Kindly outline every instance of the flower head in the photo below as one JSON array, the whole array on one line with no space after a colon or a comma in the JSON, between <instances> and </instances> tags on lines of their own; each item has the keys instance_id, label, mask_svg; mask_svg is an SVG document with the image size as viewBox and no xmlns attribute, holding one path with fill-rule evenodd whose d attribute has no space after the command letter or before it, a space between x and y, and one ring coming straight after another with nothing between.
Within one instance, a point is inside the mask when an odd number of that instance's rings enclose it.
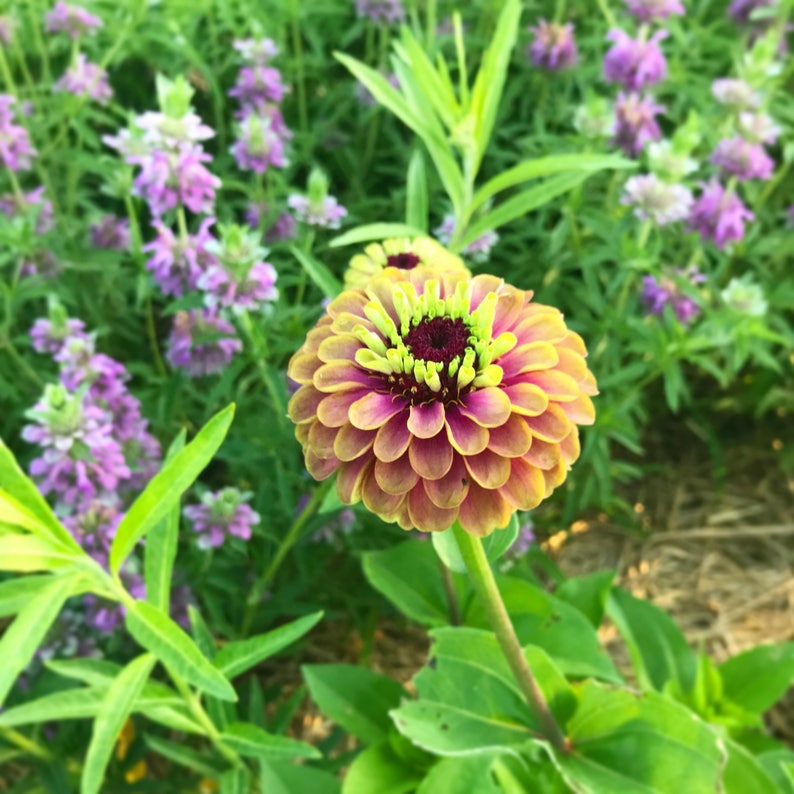
<instances>
[{"instance_id":1,"label":"flower head","mask_svg":"<svg viewBox=\"0 0 794 794\"><path fill-rule=\"evenodd\" d=\"M761 287L748 278L733 278L720 293L723 300L731 309L751 317L760 317L766 314L768 305Z\"/></svg>"},{"instance_id":2,"label":"flower head","mask_svg":"<svg viewBox=\"0 0 794 794\"><path fill-rule=\"evenodd\" d=\"M296 219L309 225L333 229L339 228L341 221L347 214L346 208L339 203L335 196L329 195L317 199L297 194L293 194L288 197L287 204L294 211Z\"/></svg>"},{"instance_id":3,"label":"flower head","mask_svg":"<svg viewBox=\"0 0 794 794\"><path fill-rule=\"evenodd\" d=\"M622 203L633 206L635 216L642 220L652 220L659 226L686 219L689 215L693 198L690 190L681 184L668 184L653 174L630 177L626 183Z\"/></svg>"},{"instance_id":4,"label":"flower head","mask_svg":"<svg viewBox=\"0 0 794 794\"><path fill-rule=\"evenodd\" d=\"M52 9L45 17L45 30L49 32L64 32L73 39L78 39L82 35L93 32L104 25L102 20L88 12L80 6L69 4L59 0Z\"/></svg>"},{"instance_id":5,"label":"flower head","mask_svg":"<svg viewBox=\"0 0 794 794\"><path fill-rule=\"evenodd\" d=\"M479 264L483 264L489 260L491 251L500 238L495 230L488 230L462 248L461 254ZM434 231L438 239L445 245L449 245L454 235L456 227L454 214L447 214L443 219L441 223Z\"/></svg>"},{"instance_id":6,"label":"flower head","mask_svg":"<svg viewBox=\"0 0 794 794\"><path fill-rule=\"evenodd\" d=\"M396 22L402 22L405 18L405 12L402 4L402 0L356 0L356 9L358 17L367 17L376 23L392 24Z\"/></svg>"},{"instance_id":7,"label":"flower head","mask_svg":"<svg viewBox=\"0 0 794 794\"><path fill-rule=\"evenodd\" d=\"M238 139L230 149L240 169L253 171L260 174L265 173L269 167L284 168L288 163L285 151L285 144L291 134L284 124L280 111L274 106L264 106L256 111L251 110L243 116L239 123Z\"/></svg>"},{"instance_id":8,"label":"flower head","mask_svg":"<svg viewBox=\"0 0 794 794\"><path fill-rule=\"evenodd\" d=\"M724 170L724 172L735 177L740 180L760 179L765 180L770 178L774 169L775 163L767 154L762 144L750 142L738 136L733 138L720 141L711 158L711 162Z\"/></svg>"},{"instance_id":9,"label":"flower head","mask_svg":"<svg viewBox=\"0 0 794 794\"><path fill-rule=\"evenodd\" d=\"M68 317L62 307L57 305L50 311L50 317L37 319L31 328L30 335L33 349L40 353L48 353L56 356L72 339L89 339L85 331L85 324L82 320Z\"/></svg>"},{"instance_id":10,"label":"flower head","mask_svg":"<svg viewBox=\"0 0 794 794\"><path fill-rule=\"evenodd\" d=\"M253 494L231 487L227 487L215 493L208 493L203 496L200 504L186 506L182 512L193 524L193 528L199 535L198 544L200 548L212 548L221 546L229 535L246 540L250 539L252 527L259 523L261 517L246 503Z\"/></svg>"},{"instance_id":11,"label":"flower head","mask_svg":"<svg viewBox=\"0 0 794 794\"><path fill-rule=\"evenodd\" d=\"M90 227L90 237L92 245L98 248L116 250L127 250L130 245L130 221L125 218L119 218L111 214L104 216Z\"/></svg>"},{"instance_id":12,"label":"flower head","mask_svg":"<svg viewBox=\"0 0 794 794\"><path fill-rule=\"evenodd\" d=\"M0 165L4 166L13 171L27 170L31 167L32 159L37 153L30 140L27 130L23 127L15 123L14 112L11 107L17 102L14 96L6 94L0 94Z\"/></svg>"},{"instance_id":13,"label":"flower head","mask_svg":"<svg viewBox=\"0 0 794 794\"><path fill-rule=\"evenodd\" d=\"M236 98L244 107L257 108L273 103L280 102L287 90L281 79L281 73L274 67L263 65L244 66L240 71L236 83L229 91L229 96Z\"/></svg>"},{"instance_id":14,"label":"flower head","mask_svg":"<svg viewBox=\"0 0 794 794\"><path fill-rule=\"evenodd\" d=\"M607 39L616 42L604 58L604 75L607 81L620 83L627 91L636 91L659 82L665 78L667 73L666 61L658 43L668 35L667 31L659 30L649 38L632 39L626 32L619 29L613 29L607 34Z\"/></svg>"},{"instance_id":15,"label":"flower head","mask_svg":"<svg viewBox=\"0 0 794 794\"><path fill-rule=\"evenodd\" d=\"M469 273L461 259L448 251L441 245L430 238L420 237L412 240L408 238L395 238L368 245L363 253L353 256L348 269L345 274L345 286L349 289L364 289L372 278L380 274L387 268L395 268L406 272L418 266L431 266L441 271L454 270Z\"/></svg>"},{"instance_id":16,"label":"flower head","mask_svg":"<svg viewBox=\"0 0 794 794\"><path fill-rule=\"evenodd\" d=\"M316 479L324 479L338 470L337 491L343 503L362 502L385 520L424 531L445 530L457 519L466 531L481 536L506 525L515 509L532 509L564 480L569 466L579 456L578 425L592 423L595 413L589 396L596 393L595 381L585 364L586 349L580 337L566 328L559 310L532 302L530 293L509 286L497 277L419 267L406 271L388 269L364 290L348 290L336 298L291 361L287 374L301 385L289 402L289 412L304 450L307 468Z\"/></svg>"},{"instance_id":17,"label":"flower head","mask_svg":"<svg viewBox=\"0 0 794 794\"><path fill-rule=\"evenodd\" d=\"M744 223L754 218L753 214L743 203L734 190L727 191L717 180L712 180L708 183L701 183L702 193L694 203L689 221L689 228L694 231L698 231L703 239L712 239L719 248L723 248L728 242L741 240L744 236Z\"/></svg>"},{"instance_id":18,"label":"flower head","mask_svg":"<svg viewBox=\"0 0 794 794\"><path fill-rule=\"evenodd\" d=\"M88 61L83 53L79 53L75 61L54 85L54 90L73 94L77 96L92 99L105 106L112 97L112 90L109 85L107 72L99 66Z\"/></svg>"},{"instance_id":19,"label":"flower head","mask_svg":"<svg viewBox=\"0 0 794 794\"><path fill-rule=\"evenodd\" d=\"M539 19L537 26L530 28L534 35L534 39L527 50L527 54L536 66L552 71L558 71L575 65L579 57L573 35L574 27L573 23L561 24Z\"/></svg>"},{"instance_id":20,"label":"flower head","mask_svg":"<svg viewBox=\"0 0 794 794\"><path fill-rule=\"evenodd\" d=\"M713 81L711 88L712 94L717 101L736 110L751 110L759 107L761 100L760 95L744 80L732 78L719 78Z\"/></svg>"},{"instance_id":21,"label":"flower head","mask_svg":"<svg viewBox=\"0 0 794 794\"><path fill-rule=\"evenodd\" d=\"M199 377L220 372L227 366L235 354L242 349L242 343L235 333L234 327L229 322L218 315L217 310L208 308L200 310L181 311L176 313L172 332L169 338L167 357L172 366L185 370L190 377Z\"/></svg>"},{"instance_id":22,"label":"flower head","mask_svg":"<svg viewBox=\"0 0 794 794\"><path fill-rule=\"evenodd\" d=\"M626 94L621 91L616 99L615 110L615 133L612 141L631 156L637 156L649 142L658 141L661 137L661 130L656 120L656 115L667 110L664 106L658 104L650 97L643 97L635 93Z\"/></svg>"},{"instance_id":23,"label":"flower head","mask_svg":"<svg viewBox=\"0 0 794 794\"><path fill-rule=\"evenodd\" d=\"M745 138L753 142L771 144L775 143L778 137L782 132L782 128L768 114L764 113L744 111L739 114L738 125L739 129Z\"/></svg>"},{"instance_id":24,"label":"flower head","mask_svg":"<svg viewBox=\"0 0 794 794\"><path fill-rule=\"evenodd\" d=\"M700 311L699 305L688 293L687 288L690 292L692 285L704 282L707 278L695 268L691 267L684 271L679 268L671 273L658 278L652 275L645 276L643 280L642 299L647 311L652 314L661 315L667 305L671 307L678 321L684 325L689 323Z\"/></svg>"},{"instance_id":25,"label":"flower head","mask_svg":"<svg viewBox=\"0 0 794 794\"><path fill-rule=\"evenodd\" d=\"M279 50L274 41L269 38L255 39L238 39L233 42L234 49L237 50L245 61L257 65L264 65L277 55Z\"/></svg>"},{"instance_id":26,"label":"flower head","mask_svg":"<svg viewBox=\"0 0 794 794\"><path fill-rule=\"evenodd\" d=\"M624 0L628 10L636 19L642 23L649 23L655 21L663 21L673 15L685 15L685 9L680 0Z\"/></svg>"}]
</instances>

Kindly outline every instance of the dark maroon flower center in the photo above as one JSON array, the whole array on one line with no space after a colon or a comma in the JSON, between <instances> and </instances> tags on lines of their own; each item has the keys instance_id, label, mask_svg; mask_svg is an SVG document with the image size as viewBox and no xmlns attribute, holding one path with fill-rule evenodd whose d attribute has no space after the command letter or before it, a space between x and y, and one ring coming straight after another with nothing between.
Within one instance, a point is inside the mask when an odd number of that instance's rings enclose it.
<instances>
[{"instance_id":1,"label":"dark maroon flower center","mask_svg":"<svg viewBox=\"0 0 794 794\"><path fill-rule=\"evenodd\" d=\"M387 258L387 266L406 270L410 270L416 267L421 261L419 257L415 254L410 252L402 252L402 253L390 255Z\"/></svg>"},{"instance_id":2,"label":"dark maroon flower center","mask_svg":"<svg viewBox=\"0 0 794 794\"><path fill-rule=\"evenodd\" d=\"M436 317L431 319L423 319L404 336L403 340L408 347L413 357L418 360L441 362L447 366L457 355L462 358L468 345L470 334L469 329L460 318Z\"/></svg>"}]
</instances>

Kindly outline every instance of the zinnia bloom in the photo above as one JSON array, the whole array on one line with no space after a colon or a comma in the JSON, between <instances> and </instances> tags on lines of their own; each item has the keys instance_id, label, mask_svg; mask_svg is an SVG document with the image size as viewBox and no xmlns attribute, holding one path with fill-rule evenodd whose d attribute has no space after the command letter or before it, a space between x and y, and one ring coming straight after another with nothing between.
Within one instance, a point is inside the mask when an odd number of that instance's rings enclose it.
<instances>
[{"instance_id":1,"label":"zinnia bloom","mask_svg":"<svg viewBox=\"0 0 794 794\"><path fill-rule=\"evenodd\" d=\"M421 237L413 240L406 238L395 238L386 240L381 243L373 243L366 247L364 253L353 256L348 269L345 274L345 286L349 289L364 289L372 278L381 273L388 267L408 272L418 266L429 265L441 270L456 270L470 275L462 260L448 251L441 245L430 238Z\"/></svg>"},{"instance_id":2,"label":"zinnia bloom","mask_svg":"<svg viewBox=\"0 0 794 794\"><path fill-rule=\"evenodd\" d=\"M362 500L368 509L408 530L443 531L457 521L467 531L480 537L506 525L515 509L532 509L560 485L580 451L577 424L592 424L595 412L589 396L597 393L595 381L585 364L586 351L581 337L567 329L558 309L531 302L532 294L512 287L497 277L419 267L407 271L387 270L364 290L347 290L335 299L289 364L288 375L301 385L289 402L289 412L304 450L307 468L316 479L325 479L338 470L337 491L342 502L349 504Z\"/></svg>"}]
</instances>

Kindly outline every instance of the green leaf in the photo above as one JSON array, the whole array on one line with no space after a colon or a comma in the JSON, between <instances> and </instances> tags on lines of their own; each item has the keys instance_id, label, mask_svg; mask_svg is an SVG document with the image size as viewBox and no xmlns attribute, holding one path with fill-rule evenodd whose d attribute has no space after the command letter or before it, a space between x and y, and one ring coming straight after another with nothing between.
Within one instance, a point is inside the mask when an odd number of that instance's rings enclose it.
<instances>
[{"instance_id":1,"label":"green leaf","mask_svg":"<svg viewBox=\"0 0 794 794\"><path fill-rule=\"evenodd\" d=\"M333 299L343 290L343 286L339 279L334 275L326 265L312 255L305 252L295 246L290 246L291 252L299 262L311 279L327 298Z\"/></svg>"},{"instance_id":2,"label":"green leaf","mask_svg":"<svg viewBox=\"0 0 794 794\"><path fill-rule=\"evenodd\" d=\"M63 545L53 538L38 535L10 533L0 535L0 571L25 572L57 570L86 557L82 550L74 551L69 547Z\"/></svg>"},{"instance_id":3,"label":"green leaf","mask_svg":"<svg viewBox=\"0 0 794 794\"><path fill-rule=\"evenodd\" d=\"M5 631L0 642L0 706L4 703L5 699L18 676L27 666L55 620L67 598L71 596L76 584L76 577L58 577L45 587L22 608L13 622Z\"/></svg>"},{"instance_id":4,"label":"green leaf","mask_svg":"<svg viewBox=\"0 0 794 794\"><path fill-rule=\"evenodd\" d=\"M784 794L794 794L794 750L785 749L764 752L756 757L758 761L769 776L775 783L777 789Z\"/></svg>"},{"instance_id":5,"label":"green leaf","mask_svg":"<svg viewBox=\"0 0 794 794\"><path fill-rule=\"evenodd\" d=\"M220 794L248 794L251 790L251 777L250 772L246 767L238 766L223 772L219 779L220 787Z\"/></svg>"},{"instance_id":6,"label":"green leaf","mask_svg":"<svg viewBox=\"0 0 794 794\"><path fill-rule=\"evenodd\" d=\"M81 778L81 794L98 794L117 739L156 662L155 656L147 652L133 660L121 671L108 688L102 701L95 719Z\"/></svg>"},{"instance_id":7,"label":"green leaf","mask_svg":"<svg viewBox=\"0 0 794 794\"><path fill-rule=\"evenodd\" d=\"M68 531L57 518L48 504L31 479L27 477L19 466L14 455L0 438L0 486L24 506L46 527L52 536L62 544L76 553L83 553L81 547Z\"/></svg>"},{"instance_id":8,"label":"green leaf","mask_svg":"<svg viewBox=\"0 0 794 794\"><path fill-rule=\"evenodd\" d=\"M571 153L552 155L525 161L497 175L476 191L472 201L473 212L483 205L498 192L535 178L545 177L562 172L591 173L607 169L636 169L637 163L616 155Z\"/></svg>"},{"instance_id":9,"label":"green leaf","mask_svg":"<svg viewBox=\"0 0 794 794\"><path fill-rule=\"evenodd\" d=\"M416 794L473 794L503 794L503 789L495 782L492 772L493 763L504 753L500 751L491 751L472 756L444 758L432 768L416 791Z\"/></svg>"},{"instance_id":10,"label":"green leaf","mask_svg":"<svg viewBox=\"0 0 794 794\"><path fill-rule=\"evenodd\" d=\"M513 544L518 536L520 528L517 514L513 513L509 523L504 529L498 529L482 540L482 545L488 560L493 563L499 560L502 556Z\"/></svg>"},{"instance_id":11,"label":"green leaf","mask_svg":"<svg viewBox=\"0 0 794 794\"><path fill-rule=\"evenodd\" d=\"M428 230L428 193L425 161L421 151L417 148L412 153L407 171L406 224L410 227L424 230Z\"/></svg>"},{"instance_id":12,"label":"green leaf","mask_svg":"<svg viewBox=\"0 0 794 794\"><path fill-rule=\"evenodd\" d=\"M723 794L747 794L751 792L762 792L772 794L780 789L772 778L764 768L757 757L753 756L748 750L732 740L725 738L724 743L728 751L728 761L724 768L721 781Z\"/></svg>"},{"instance_id":13,"label":"green leaf","mask_svg":"<svg viewBox=\"0 0 794 794\"><path fill-rule=\"evenodd\" d=\"M422 778L422 773L398 757L388 742L383 742L367 748L357 756L346 773L342 788L342 794L372 794L376 791L380 794L412 794Z\"/></svg>"},{"instance_id":14,"label":"green leaf","mask_svg":"<svg viewBox=\"0 0 794 794\"><path fill-rule=\"evenodd\" d=\"M644 689L662 690L668 681L675 681L683 694L689 693L694 685L697 671L696 659L681 631L669 615L651 603L637 598L621 588L614 587L607 601L607 613L616 626L627 646L640 686Z\"/></svg>"},{"instance_id":15,"label":"green leaf","mask_svg":"<svg viewBox=\"0 0 794 794\"><path fill-rule=\"evenodd\" d=\"M471 224L460 243L462 249L488 231L496 229L551 201L555 198L567 192L584 181L591 174L585 173L565 173L545 179L540 185L529 188L506 200Z\"/></svg>"},{"instance_id":16,"label":"green leaf","mask_svg":"<svg viewBox=\"0 0 794 794\"><path fill-rule=\"evenodd\" d=\"M236 722L228 725L221 735L222 741L231 748L242 755L267 760L283 760L295 758L303 758L316 759L321 758L322 754L310 744L286 737L272 734L253 724L240 722Z\"/></svg>"},{"instance_id":17,"label":"green leaf","mask_svg":"<svg viewBox=\"0 0 794 794\"><path fill-rule=\"evenodd\" d=\"M409 617L427 626L444 626L449 624L449 608L439 568L439 561L431 544L417 540L409 540L383 551L365 552L362 556L365 576L372 586L390 600ZM466 592L465 578L453 576L459 598Z\"/></svg>"},{"instance_id":18,"label":"green leaf","mask_svg":"<svg viewBox=\"0 0 794 794\"><path fill-rule=\"evenodd\" d=\"M331 774L304 765L298 766L284 762L260 762L260 786L262 791L268 794L295 794L299 792L307 794L339 794L341 785L338 779Z\"/></svg>"},{"instance_id":19,"label":"green leaf","mask_svg":"<svg viewBox=\"0 0 794 794\"><path fill-rule=\"evenodd\" d=\"M234 415L235 405L231 404L212 418L186 447L174 455L152 479L131 506L120 523L112 543L110 554L110 564L112 572L117 573L139 539L145 535L160 521L168 515L183 493L194 481L211 460L224 440Z\"/></svg>"},{"instance_id":20,"label":"green leaf","mask_svg":"<svg viewBox=\"0 0 794 794\"><path fill-rule=\"evenodd\" d=\"M152 605L142 601L136 601L128 609L126 616L126 625L129 632L140 645L153 653L170 669L193 685L205 692L226 701L236 701L237 697L231 684L202 654L187 634L169 617Z\"/></svg>"},{"instance_id":21,"label":"green leaf","mask_svg":"<svg viewBox=\"0 0 794 794\"><path fill-rule=\"evenodd\" d=\"M602 647L596 631L584 615L569 604L524 580L506 576L497 576L497 582L520 641L523 645L532 644L543 648L565 674L577 677L593 676L614 683L621 683L622 679L609 656ZM486 628L490 625L479 600L473 600L464 616L465 624Z\"/></svg>"},{"instance_id":22,"label":"green leaf","mask_svg":"<svg viewBox=\"0 0 794 794\"><path fill-rule=\"evenodd\" d=\"M155 752L179 765L183 766L195 773L215 780L223 768L220 762L215 762L211 754L195 750L183 743L175 743L147 733L144 737L147 745Z\"/></svg>"},{"instance_id":23,"label":"green leaf","mask_svg":"<svg viewBox=\"0 0 794 794\"><path fill-rule=\"evenodd\" d=\"M22 609L40 589L49 585L53 579L52 575L42 574L16 577L0 583L0 618L14 615Z\"/></svg>"},{"instance_id":24,"label":"green leaf","mask_svg":"<svg viewBox=\"0 0 794 794\"><path fill-rule=\"evenodd\" d=\"M598 628L602 621L607 599L609 595L615 575L615 570L605 570L568 579L555 590L555 596L577 608L590 622L594 628Z\"/></svg>"},{"instance_id":25,"label":"green leaf","mask_svg":"<svg viewBox=\"0 0 794 794\"><path fill-rule=\"evenodd\" d=\"M440 532L433 532L431 535L431 541L434 549L441 561L449 570L459 574L467 574L467 568L454 534L451 530Z\"/></svg>"},{"instance_id":26,"label":"green leaf","mask_svg":"<svg viewBox=\"0 0 794 794\"><path fill-rule=\"evenodd\" d=\"M213 661L214 666L227 678L232 679L296 641L313 628L322 618L324 612L320 611L302 617L271 631L243 640L228 643L218 652Z\"/></svg>"},{"instance_id":27,"label":"green leaf","mask_svg":"<svg viewBox=\"0 0 794 794\"><path fill-rule=\"evenodd\" d=\"M718 668L721 675L724 695L729 700L747 710L757 714L765 712L781 698L792 685L794 681L794 641L780 644L758 646L730 658Z\"/></svg>"},{"instance_id":28,"label":"green leaf","mask_svg":"<svg viewBox=\"0 0 794 794\"><path fill-rule=\"evenodd\" d=\"M180 505L178 500L170 510L150 531L144 549L144 567L147 601L167 613L169 609L172 571L177 551L180 516ZM186 431L182 429L169 447L165 460L167 462L185 447Z\"/></svg>"},{"instance_id":29,"label":"green leaf","mask_svg":"<svg viewBox=\"0 0 794 794\"><path fill-rule=\"evenodd\" d=\"M13 706L0 713L0 727L14 727L51 721L92 718L98 711L104 695L104 691L82 688L73 688L46 695L31 701Z\"/></svg>"},{"instance_id":30,"label":"green leaf","mask_svg":"<svg viewBox=\"0 0 794 794\"><path fill-rule=\"evenodd\" d=\"M386 676L358 666L339 664L325 665L304 665L301 669L312 698L324 714L365 744L370 745L378 744L386 739L392 724L388 712L397 706L407 694L399 683Z\"/></svg>"},{"instance_id":31,"label":"green leaf","mask_svg":"<svg viewBox=\"0 0 794 794\"><path fill-rule=\"evenodd\" d=\"M356 227L332 239L329 244L332 247L340 247L375 240L381 241L388 238L425 236L427 234L421 228L406 224L394 223L375 223Z\"/></svg>"},{"instance_id":32,"label":"green leaf","mask_svg":"<svg viewBox=\"0 0 794 794\"><path fill-rule=\"evenodd\" d=\"M0 522L8 525L14 527L14 531L24 530L36 533L47 534L47 529L36 516L31 513L27 508L16 500L11 494L0 488Z\"/></svg>"}]
</instances>

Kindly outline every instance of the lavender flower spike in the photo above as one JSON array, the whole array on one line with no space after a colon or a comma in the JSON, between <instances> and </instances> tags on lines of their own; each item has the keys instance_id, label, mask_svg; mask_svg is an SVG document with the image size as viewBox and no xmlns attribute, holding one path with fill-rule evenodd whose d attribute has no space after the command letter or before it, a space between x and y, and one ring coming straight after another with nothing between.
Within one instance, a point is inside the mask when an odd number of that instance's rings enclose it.
<instances>
[{"instance_id":1,"label":"lavender flower spike","mask_svg":"<svg viewBox=\"0 0 794 794\"><path fill-rule=\"evenodd\" d=\"M8 94L0 94L0 164L15 172L29 169L32 164L32 159L37 153L31 143L27 130L23 127L15 123L14 114L12 107L16 102L16 98Z\"/></svg>"},{"instance_id":2,"label":"lavender flower spike","mask_svg":"<svg viewBox=\"0 0 794 794\"><path fill-rule=\"evenodd\" d=\"M242 349L242 343L237 337L233 326L211 309L179 311L174 318L174 326L169 339L167 357L172 366L185 370L190 377L199 377L220 372L229 364L234 355Z\"/></svg>"},{"instance_id":3,"label":"lavender flower spike","mask_svg":"<svg viewBox=\"0 0 794 794\"><path fill-rule=\"evenodd\" d=\"M612 141L626 152L629 156L637 156L649 142L661 140L661 130L655 118L657 114L665 111L665 107L656 103L651 97L643 97L636 93L626 93L620 92L616 100L615 109L615 134Z\"/></svg>"},{"instance_id":4,"label":"lavender flower spike","mask_svg":"<svg viewBox=\"0 0 794 794\"><path fill-rule=\"evenodd\" d=\"M537 26L529 28L534 35L534 39L527 50L527 54L535 65L550 71L558 71L577 64L578 54L573 36L574 26L571 22L564 25L539 19Z\"/></svg>"},{"instance_id":5,"label":"lavender flower spike","mask_svg":"<svg viewBox=\"0 0 794 794\"><path fill-rule=\"evenodd\" d=\"M702 184L702 193L693 206L689 222L690 230L699 232L703 240L712 239L718 248L724 248L728 242L741 240L744 236L744 222L754 219L754 215L742 202L738 195L733 191L727 191L714 179L707 183Z\"/></svg>"},{"instance_id":6,"label":"lavender flower spike","mask_svg":"<svg viewBox=\"0 0 794 794\"><path fill-rule=\"evenodd\" d=\"M405 17L405 12L402 4L402 0L356 0L356 9L358 17L367 17L376 23L391 24L404 21Z\"/></svg>"},{"instance_id":7,"label":"lavender flower spike","mask_svg":"<svg viewBox=\"0 0 794 794\"><path fill-rule=\"evenodd\" d=\"M719 142L711 157L711 162L722 169L726 173L735 177L739 180L748 180L757 179L766 180L770 178L774 169L775 163L767 154L762 144L749 142L740 137L733 137Z\"/></svg>"},{"instance_id":8,"label":"lavender flower spike","mask_svg":"<svg viewBox=\"0 0 794 794\"><path fill-rule=\"evenodd\" d=\"M97 65L88 61L83 53L79 53L75 62L54 85L54 90L73 94L77 96L93 99L102 105L106 105L112 97L112 90L109 85L107 72Z\"/></svg>"},{"instance_id":9,"label":"lavender flower spike","mask_svg":"<svg viewBox=\"0 0 794 794\"><path fill-rule=\"evenodd\" d=\"M260 523L260 516L246 503L253 495L249 492L241 492L238 488L228 487L217 492L204 494L199 505L187 505L182 512L193 524L193 528L199 535L198 544L200 548L215 548L221 546L229 535L247 540L251 537L252 527Z\"/></svg>"},{"instance_id":10,"label":"lavender flower spike","mask_svg":"<svg viewBox=\"0 0 794 794\"><path fill-rule=\"evenodd\" d=\"M104 25L101 19L91 14L80 6L69 4L59 0L52 9L45 17L45 31L50 32L65 32L73 39L79 39L81 35L93 32Z\"/></svg>"},{"instance_id":11,"label":"lavender flower spike","mask_svg":"<svg viewBox=\"0 0 794 794\"><path fill-rule=\"evenodd\" d=\"M705 281L706 277L695 268L691 267L684 271L679 268L675 270L672 276L666 275L659 279L651 275L644 277L643 281L642 300L648 313L662 315L665 305L670 305L680 323L685 326L699 313L700 309L696 301L683 290L681 282L687 282L694 285Z\"/></svg>"},{"instance_id":12,"label":"lavender flower spike","mask_svg":"<svg viewBox=\"0 0 794 794\"><path fill-rule=\"evenodd\" d=\"M626 32L619 29L613 29L607 34L607 39L616 42L604 58L604 75L607 81L620 83L626 90L636 91L659 82L665 78L667 73L666 61L658 43L668 35L667 31L659 30L648 39L632 39Z\"/></svg>"},{"instance_id":13,"label":"lavender flower spike","mask_svg":"<svg viewBox=\"0 0 794 794\"><path fill-rule=\"evenodd\" d=\"M663 21L674 15L685 15L685 9L680 0L623 0L627 7L628 12L633 16L641 23L645 24L656 21Z\"/></svg>"},{"instance_id":14,"label":"lavender flower spike","mask_svg":"<svg viewBox=\"0 0 794 794\"><path fill-rule=\"evenodd\" d=\"M627 181L621 202L634 208L634 213L640 220L651 220L660 226L685 219L689 216L693 200L691 190L680 184L668 184L653 174L630 177Z\"/></svg>"}]
</instances>

